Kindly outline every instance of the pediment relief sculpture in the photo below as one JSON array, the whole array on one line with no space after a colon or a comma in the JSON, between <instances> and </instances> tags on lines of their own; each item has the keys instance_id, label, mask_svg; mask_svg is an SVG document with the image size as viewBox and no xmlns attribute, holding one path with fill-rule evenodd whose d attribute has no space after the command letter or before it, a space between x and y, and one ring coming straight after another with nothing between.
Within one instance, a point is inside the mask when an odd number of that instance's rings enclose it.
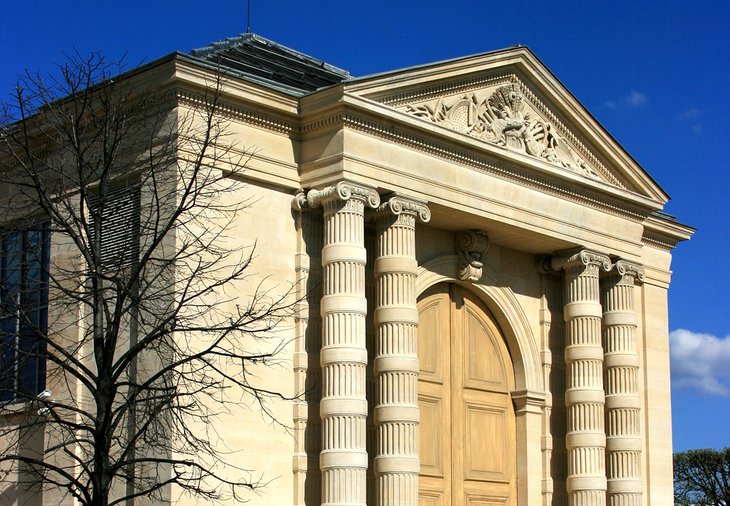
<instances>
[{"instance_id":1,"label":"pediment relief sculpture","mask_svg":"<svg viewBox=\"0 0 730 506\"><path fill-rule=\"evenodd\" d=\"M509 83L491 89L472 91L465 94L443 96L424 102L401 105L399 109L413 115L515 152L524 153L588 177L600 180L604 180L594 166L581 155L577 151L552 123L544 118L526 101L519 84Z\"/></svg>"}]
</instances>

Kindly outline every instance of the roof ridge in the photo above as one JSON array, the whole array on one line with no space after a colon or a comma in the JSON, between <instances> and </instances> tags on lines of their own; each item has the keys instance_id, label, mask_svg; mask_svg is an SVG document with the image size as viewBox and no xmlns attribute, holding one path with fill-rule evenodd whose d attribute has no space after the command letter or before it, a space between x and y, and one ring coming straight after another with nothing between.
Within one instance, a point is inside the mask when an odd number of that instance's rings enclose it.
<instances>
[{"instance_id":1,"label":"roof ridge","mask_svg":"<svg viewBox=\"0 0 730 506\"><path fill-rule=\"evenodd\" d=\"M223 51L237 45L250 41L257 42L274 48L291 55L312 65L313 64L335 74L339 74L345 79L352 78L352 75L346 70L330 64L322 60L293 49L278 43L267 38L251 32L241 33L241 34L218 41L213 42L206 46L199 48L193 49L189 52L192 56L203 57L207 57L215 53Z\"/></svg>"},{"instance_id":2,"label":"roof ridge","mask_svg":"<svg viewBox=\"0 0 730 506\"><path fill-rule=\"evenodd\" d=\"M194 56L205 56L213 52L230 46L236 43L245 41L255 37L255 34L248 32L229 37L222 40L212 42L206 46L190 50L190 54Z\"/></svg>"}]
</instances>

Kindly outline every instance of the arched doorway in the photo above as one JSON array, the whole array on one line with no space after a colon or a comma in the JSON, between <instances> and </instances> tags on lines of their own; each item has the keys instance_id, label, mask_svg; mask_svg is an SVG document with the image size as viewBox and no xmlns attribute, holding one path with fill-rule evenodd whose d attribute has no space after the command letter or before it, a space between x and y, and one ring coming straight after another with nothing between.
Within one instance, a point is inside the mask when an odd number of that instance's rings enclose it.
<instances>
[{"instance_id":1,"label":"arched doorway","mask_svg":"<svg viewBox=\"0 0 730 506\"><path fill-rule=\"evenodd\" d=\"M486 308L474 295L457 285L442 283L431 288L420 297L418 307L420 317L418 352L420 364L418 392L421 417L420 430L420 453L419 506L484 506L516 504L515 453L515 416L509 392L514 388L514 374L509 354L501 334Z\"/></svg>"}]
</instances>

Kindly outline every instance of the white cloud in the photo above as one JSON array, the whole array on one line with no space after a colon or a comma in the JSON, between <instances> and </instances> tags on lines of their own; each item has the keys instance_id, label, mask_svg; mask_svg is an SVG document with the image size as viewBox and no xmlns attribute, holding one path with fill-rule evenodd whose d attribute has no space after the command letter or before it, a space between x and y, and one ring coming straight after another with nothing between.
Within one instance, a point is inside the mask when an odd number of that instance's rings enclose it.
<instances>
[{"instance_id":1,"label":"white cloud","mask_svg":"<svg viewBox=\"0 0 730 506\"><path fill-rule=\"evenodd\" d=\"M637 107L642 106L646 104L648 100L646 95L639 91L631 91L627 97L625 97L625 101L629 106L633 107Z\"/></svg>"},{"instance_id":2,"label":"white cloud","mask_svg":"<svg viewBox=\"0 0 730 506\"><path fill-rule=\"evenodd\" d=\"M705 394L715 395L730 396L730 336L719 338L710 334L695 333L685 329L678 329L670 333L671 371L673 387L693 389Z\"/></svg>"},{"instance_id":3,"label":"white cloud","mask_svg":"<svg viewBox=\"0 0 730 506\"><path fill-rule=\"evenodd\" d=\"M697 137L701 136L703 132L703 128L701 120L702 113L701 109L695 107L691 107L680 114L678 118L680 122L688 123L690 130L696 138Z\"/></svg>"},{"instance_id":4,"label":"white cloud","mask_svg":"<svg viewBox=\"0 0 730 506\"><path fill-rule=\"evenodd\" d=\"M605 109L630 108L637 108L646 105L648 101L647 95L639 91L633 90L625 96L604 101L601 106Z\"/></svg>"},{"instance_id":5,"label":"white cloud","mask_svg":"<svg viewBox=\"0 0 730 506\"><path fill-rule=\"evenodd\" d=\"M700 109L696 107L692 107L683 112L680 116L680 119L686 120L690 120L699 118L701 114L701 110Z\"/></svg>"}]
</instances>

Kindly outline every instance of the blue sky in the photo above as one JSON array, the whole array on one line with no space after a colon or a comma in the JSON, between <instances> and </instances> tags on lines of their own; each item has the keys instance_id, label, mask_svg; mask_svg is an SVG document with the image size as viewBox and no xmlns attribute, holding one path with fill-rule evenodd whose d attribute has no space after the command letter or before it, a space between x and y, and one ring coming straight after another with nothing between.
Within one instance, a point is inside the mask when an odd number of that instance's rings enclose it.
<instances>
[{"instance_id":1,"label":"blue sky","mask_svg":"<svg viewBox=\"0 0 730 506\"><path fill-rule=\"evenodd\" d=\"M730 144L730 64L730 2L722 0L668 1L550 2L419 1L383 1L273 1L251 0L253 32L361 75L488 51L518 44L527 45L602 124L673 198L665 210L699 230L690 241L679 245L674 256L674 276L670 294L675 449L730 446L730 297L730 265L727 260L730 182L728 156ZM177 50L185 51L246 31L246 0L52 1L5 2L0 13L0 98L11 93L16 75L25 69L46 71L64 60L64 53L99 51L112 60L123 58L127 69Z\"/></svg>"}]
</instances>

